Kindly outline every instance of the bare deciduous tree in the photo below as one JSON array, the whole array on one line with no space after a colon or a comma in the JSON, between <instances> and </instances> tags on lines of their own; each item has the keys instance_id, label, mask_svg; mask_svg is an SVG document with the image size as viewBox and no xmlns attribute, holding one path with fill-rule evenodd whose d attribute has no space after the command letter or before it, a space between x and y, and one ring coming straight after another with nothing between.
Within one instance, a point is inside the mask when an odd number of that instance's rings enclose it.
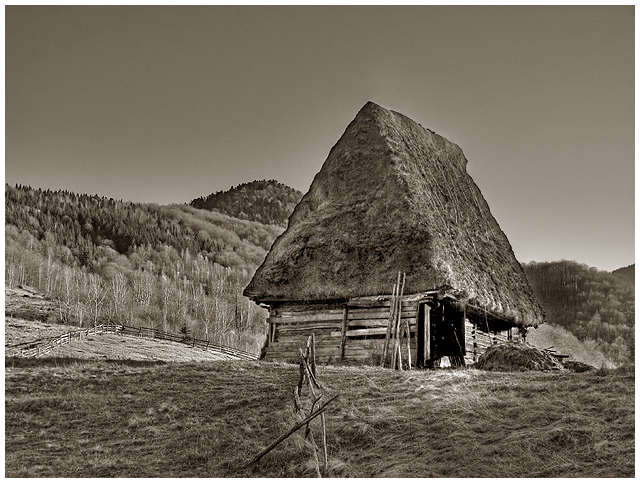
<instances>
[{"instance_id":1,"label":"bare deciduous tree","mask_svg":"<svg viewBox=\"0 0 640 483\"><path fill-rule=\"evenodd\" d=\"M95 274L89 274L87 282L87 297L90 315L94 326L98 326L98 320L101 313L103 303L107 293L104 281L101 277Z\"/></svg>"}]
</instances>

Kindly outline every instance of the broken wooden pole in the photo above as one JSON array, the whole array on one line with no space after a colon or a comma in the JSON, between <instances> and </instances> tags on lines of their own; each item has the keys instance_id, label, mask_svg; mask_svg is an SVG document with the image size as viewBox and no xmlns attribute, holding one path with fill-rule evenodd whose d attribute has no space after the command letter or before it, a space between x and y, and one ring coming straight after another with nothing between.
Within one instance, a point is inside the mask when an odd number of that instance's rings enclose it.
<instances>
[{"instance_id":1,"label":"broken wooden pole","mask_svg":"<svg viewBox=\"0 0 640 483\"><path fill-rule=\"evenodd\" d=\"M307 378L309 379L309 383L313 394L315 395L313 388L314 384L317 388L321 389L321 387L315 376L311 371L306 357L304 353L300 348L301 358L301 362L300 366L302 371L303 366L306 371ZM301 377L302 379L302 374Z\"/></svg>"},{"instance_id":2,"label":"broken wooden pole","mask_svg":"<svg viewBox=\"0 0 640 483\"><path fill-rule=\"evenodd\" d=\"M339 395L334 395L317 409L314 413L310 414L308 417L292 426L288 431L279 437L271 444L252 459L246 466L250 466L254 464L279 444L308 423L324 412L329 404L336 399Z\"/></svg>"},{"instance_id":3,"label":"broken wooden pole","mask_svg":"<svg viewBox=\"0 0 640 483\"><path fill-rule=\"evenodd\" d=\"M311 392L314 398L314 402L312 404L310 413L312 412L316 402L318 402L322 397L323 395L317 396L314 388L314 384L318 389L322 389L317 379L315 374L313 374L309 366L308 362L304 357L302 350L300 350L302 358L304 362ZM325 416L323 413L321 416L322 433L324 464L324 469L326 470L328 463L327 441L326 436L326 423ZM316 451L317 451L317 446L314 441L312 432L310 427L307 427L307 432L305 436L309 436L312 440ZM318 465L317 454L315 454L316 461L316 465L319 477L321 478Z\"/></svg>"},{"instance_id":4,"label":"broken wooden pole","mask_svg":"<svg viewBox=\"0 0 640 483\"><path fill-rule=\"evenodd\" d=\"M310 441L313 446L314 456L317 473L319 478L321 477L318 460L317 451L318 453L318 448L315 442L311 428L308 422L305 431L304 439L310 439ZM296 386L294 389L294 402L295 410L297 414L302 413L304 418L304 409L300 400L298 391ZM311 408L310 413L313 413L313 409L317 400L316 398L312 404Z\"/></svg>"}]
</instances>

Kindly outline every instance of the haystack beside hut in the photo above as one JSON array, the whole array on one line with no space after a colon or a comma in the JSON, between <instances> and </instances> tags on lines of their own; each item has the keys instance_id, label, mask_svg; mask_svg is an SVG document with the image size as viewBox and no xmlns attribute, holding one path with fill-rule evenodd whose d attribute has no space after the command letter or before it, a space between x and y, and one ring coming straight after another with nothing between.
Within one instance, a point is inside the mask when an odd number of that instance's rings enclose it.
<instances>
[{"instance_id":1,"label":"haystack beside hut","mask_svg":"<svg viewBox=\"0 0 640 483\"><path fill-rule=\"evenodd\" d=\"M309 189L290 216L287 230L277 239L243 294L270 309L269 332L266 344L266 359L295 359L308 334L315 333L318 361L349 360L379 362L385 340L393 288L398 272L407 273L401 315L409 324L412 364L427 367L445 356L475 360L494 340L511 338L515 330L543 323L543 312L510 245L477 187L466 171L467 160L459 147L403 115L370 102L363 107L335 145Z\"/></svg>"}]
</instances>

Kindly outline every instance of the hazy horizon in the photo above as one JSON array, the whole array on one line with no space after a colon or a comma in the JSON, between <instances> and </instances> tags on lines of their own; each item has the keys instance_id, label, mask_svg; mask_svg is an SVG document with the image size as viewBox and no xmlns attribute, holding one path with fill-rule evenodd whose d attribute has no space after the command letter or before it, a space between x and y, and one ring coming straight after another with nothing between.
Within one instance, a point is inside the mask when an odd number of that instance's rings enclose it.
<instances>
[{"instance_id":1,"label":"hazy horizon","mask_svg":"<svg viewBox=\"0 0 640 483\"><path fill-rule=\"evenodd\" d=\"M184 202L255 179L274 179L304 192L351 120L368 100L403 114L460 146L469 162L467 167L521 262L569 259L608 271L635 263L635 149L634 6L504 7L289 7L5 6L5 182L45 189L62 189L137 202L165 204Z\"/></svg>"}]
</instances>

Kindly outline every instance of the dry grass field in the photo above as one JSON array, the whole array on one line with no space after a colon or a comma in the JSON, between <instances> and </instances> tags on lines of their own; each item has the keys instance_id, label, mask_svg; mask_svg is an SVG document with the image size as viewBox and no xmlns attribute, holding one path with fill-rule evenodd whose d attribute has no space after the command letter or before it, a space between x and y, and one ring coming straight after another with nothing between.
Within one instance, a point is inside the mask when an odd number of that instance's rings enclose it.
<instances>
[{"instance_id":1,"label":"dry grass field","mask_svg":"<svg viewBox=\"0 0 640 483\"><path fill-rule=\"evenodd\" d=\"M315 477L315 462L300 430L249 468L246 463L294 423L292 391L298 380L298 366L290 364L226 361L176 362L121 360L84 360L68 357L5 360L5 471L9 477ZM329 463L322 476L341 477L634 477L634 371L491 373L471 369L399 372L368 367L320 366L317 374L329 393L340 395L326 410Z\"/></svg>"},{"instance_id":2,"label":"dry grass field","mask_svg":"<svg viewBox=\"0 0 640 483\"><path fill-rule=\"evenodd\" d=\"M190 362L224 360L229 358L220 354L194 349L180 343L111 334L95 334L80 340L74 339L72 344L58 346L50 357L96 360L128 360L137 361L144 360L174 362ZM33 289L26 287L9 289L5 288L5 354L11 355L15 352L34 343L56 338L70 331L76 331L81 328L48 321L57 309L55 303Z\"/></svg>"},{"instance_id":3,"label":"dry grass field","mask_svg":"<svg viewBox=\"0 0 640 483\"><path fill-rule=\"evenodd\" d=\"M94 334L80 340L74 340L70 345L61 345L48 355L51 357L96 360L158 361L171 362L190 362L224 360L228 358L220 354L194 349L184 344L174 342L110 334ZM6 348L21 347L27 341L32 342L60 336L70 330L75 331L76 327L16 319L5 319L5 330Z\"/></svg>"},{"instance_id":4,"label":"dry grass field","mask_svg":"<svg viewBox=\"0 0 640 483\"><path fill-rule=\"evenodd\" d=\"M19 348L23 345L56 337L71 330L77 330L78 328L69 326L62 324L22 319L23 318L5 317L5 346Z\"/></svg>"}]
</instances>

